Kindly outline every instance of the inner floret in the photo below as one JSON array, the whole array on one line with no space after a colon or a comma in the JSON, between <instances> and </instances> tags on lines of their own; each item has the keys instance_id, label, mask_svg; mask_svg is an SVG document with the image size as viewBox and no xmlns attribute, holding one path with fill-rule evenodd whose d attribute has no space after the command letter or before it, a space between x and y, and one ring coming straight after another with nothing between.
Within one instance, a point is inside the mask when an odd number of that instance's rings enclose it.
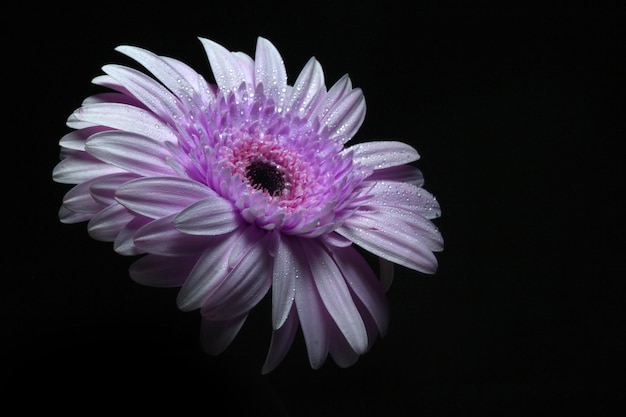
<instances>
[{"instance_id":1,"label":"inner floret","mask_svg":"<svg viewBox=\"0 0 626 417\"><path fill-rule=\"evenodd\" d=\"M267 191L272 196L276 196L281 194L285 188L285 178L279 167L269 162L259 160L253 161L245 169L246 177L253 187L259 189Z\"/></svg>"}]
</instances>

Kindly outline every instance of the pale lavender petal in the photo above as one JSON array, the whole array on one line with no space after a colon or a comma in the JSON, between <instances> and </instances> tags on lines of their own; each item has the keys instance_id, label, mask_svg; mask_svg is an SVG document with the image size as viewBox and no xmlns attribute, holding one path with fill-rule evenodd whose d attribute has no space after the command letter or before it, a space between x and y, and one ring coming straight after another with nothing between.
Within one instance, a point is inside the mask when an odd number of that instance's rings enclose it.
<instances>
[{"instance_id":1,"label":"pale lavender petal","mask_svg":"<svg viewBox=\"0 0 626 417\"><path fill-rule=\"evenodd\" d=\"M225 93L234 92L244 83L253 89L253 80L248 72L244 70L241 60L232 55L226 48L211 40L203 38L199 38L204 48L210 63L211 68L216 82L220 90Z\"/></svg>"},{"instance_id":2,"label":"pale lavender petal","mask_svg":"<svg viewBox=\"0 0 626 417\"><path fill-rule=\"evenodd\" d=\"M92 182L89 189L94 200L107 206L116 202L115 197L115 193L120 186L134 179L138 179L138 175L131 173L119 173L98 178Z\"/></svg>"},{"instance_id":3,"label":"pale lavender petal","mask_svg":"<svg viewBox=\"0 0 626 417\"><path fill-rule=\"evenodd\" d=\"M94 182L98 181L98 177L97 178L78 184L68 191L63 198L63 205L68 209L75 212L90 213L94 213L108 206L99 201L94 200L90 190L90 188Z\"/></svg>"},{"instance_id":4,"label":"pale lavender petal","mask_svg":"<svg viewBox=\"0 0 626 417\"><path fill-rule=\"evenodd\" d=\"M336 327L331 330L331 340L329 352L331 356L337 365L342 368L346 368L353 365L357 361L360 356L360 354L354 351L339 329Z\"/></svg>"},{"instance_id":5,"label":"pale lavender petal","mask_svg":"<svg viewBox=\"0 0 626 417\"><path fill-rule=\"evenodd\" d=\"M424 189L410 184L391 181L381 181L374 184L370 192L373 197L371 200L372 205L383 207L388 206L401 208L423 216L428 219L434 219L441 215L440 207L438 202L433 195Z\"/></svg>"},{"instance_id":6,"label":"pale lavender petal","mask_svg":"<svg viewBox=\"0 0 626 417\"><path fill-rule=\"evenodd\" d=\"M295 257L292 247L291 239L287 236L281 239L274 258L272 285L272 325L274 329L279 329L285 322L291 310L295 296L296 283L294 279L301 274L301 267L298 263L299 258Z\"/></svg>"},{"instance_id":7,"label":"pale lavender petal","mask_svg":"<svg viewBox=\"0 0 626 417\"><path fill-rule=\"evenodd\" d=\"M174 228L172 221L175 215L171 215L166 217L152 221L141 228L136 232L133 238L135 244L141 249L146 252L167 256L184 256L201 253L207 246L211 246L214 242L213 238L209 236L194 236L183 233Z\"/></svg>"},{"instance_id":8,"label":"pale lavender petal","mask_svg":"<svg viewBox=\"0 0 626 417\"><path fill-rule=\"evenodd\" d=\"M179 292L177 298L177 304L180 309L184 311L188 311L200 308L203 301L207 296L222 284L229 271L228 272L227 263L223 261L228 258L231 250L240 233L233 232L223 240L215 243L215 246L208 247L202 255Z\"/></svg>"},{"instance_id":9,"label":"pale lavender petal","mask_svg":"<svg viewBox=\"0 0 626 417\"><path fill-rule=\"evenodd\" d=\"M271 286L272 262L265 246L265 239L255 245L229 273L220 286L208 295L203 302L201 311L204 318L221 320L233 318L250 311L265 295Z\"/></svg>"},{"instance_id":10,"label":"pale lavender petal","mask_svg":"<svg viewBox=\"0 0 626 417\"><path fill-rule=\"evenodd\" d=\"M325 249L313 242L302 243L309 262L312 276L321 299L326 309L354 351L360 353L366 352L368 343L367 334L361 317L353 301L347 285L337 265Z\"/></svg>"},{"instance_id":11,"label":"pale lavender petal","mask_svg":"<svg viewBox=\"0 0 626 417\"><path fill-rule=\"evenodd\" d=\"M406 225L391 219L366 217L355 215L344 222L337 232L349 239L364 249L390 261L421 272L431 274L437 270L437 261L432 251L421 241L420 236L408 233Z\"/></svg>"},{"instance_id":12,"label":"pale lavender petal","mask_svg":"<svg viewBox=\"0 0 626 417\"><path fill-rule=\"evenodd\" d=\"M176 172L165 162L171 155L165 146L158 142L149 138L135 133L116 131L106 131L91 136L86 143L86 151L101 160L130 172L145 176L157 176L172 175Z\"/></svg>"},{"instance_id":13,"label":"pale lavender petal","mask_svg":"<svg viewBox=\"0 0 626 417\"><path fill-rule=\"evenodd\" d=\"M94 213L80 213L74 212L68 209L64 206L61 206L58 213L59 219L62 223L67 224L72 224L87 221L93 217Z\"/></svg>"},{"instance_id":14,"label":"pale lavender petal","mask_svg":"<svg viewBox=\"0 0 626 417\"><path fill-rule=\"evenodd\" d=\"M202 184L188 179L176 177L149 177L130 181L119 187L116 194L116 199L127 208L142 215L156 219L177 213L201 199L215 195L214 191Z\"/></svg>"},{"instance_id":15,"label":"pale lavender petal","mask_svg":"<svg viewBox=\"0 0 626 417\"><path fill-rule=\"evenodd\" d=\"M314 369L318 369L324 362L328 354L330 340L328 325L332 319L328 314L325 308L315 285L314 280L309 269L307 267L296 279L295 303L298 313L298 315L305 341L310 365ZM306 256L301 249L296 255L300 260L301 264L307 262Z\"/></svg>"},{"instance_id":16,"label":"pale lavender petal","mask_svg":"<svg viewBox=\"0 0 626 417\"><path fill-rule=\"evenodd\" d=\"M240 217L235 214L232 203L216 195L204 198L184 209L173 220L174 225L179 231L193 235L218 235L230 232L242 224Z\"/></svg>"},{"instance_id":17,"label":"pale lavender petal","mask_svg":"<svg viewBox=\"0 0 626 417\"><path fill-rule=\"evenodd\" d=\"M178 120L183 120L185 117L185 111L180 107L180 103L173 94L163 86L148 76L139 71L119 65L110 64L102 67L103 70L117 81L126 89L138 100L157 115L165 122L175 126Z\"/></svg>"},{"instance_id":18,"label":"pale lavender petal","mask_svg":"<svg viewBox=\"0 0 626 417\"><path fill-rule=\"evenodd\" d=\"M240 330L249 315L245 314L231 319L220 321L216 321L208 320L203 318L201 324L201 344L205 352L211 355L219 355L230 345Z\"/></svg>"},{"instance_id":19,"label":"pale lavender petal","mask_svg":"<svg viewBox=\"0 0 626 417\"><path fill-rule=\"evenodd\" d=\"M120 168L103 162L84 152L68 151L65 158L56 165L53 170L53 181L68 184L76 184L91 180L103 176L125 172Z\"/></svg>"},{"instance_id":20,"label":"pale lavender petal","mask_svg":"<svg viewBox=\"0 0 626 417\"><path fill-rule=\"evenodd\" d=\"M315 58L310 58L296 80L289 96L286 102L286 111L294 112L300 117L306 117L315 103L315 99L319 98L320 92L325 93L324 74L321 66Z\"/></svg>"},{"instance_id":21,"label":"pale lavender petal","mask_svg":"<svg viewBox=\"0 0 626 417\"><path fill-rule=\"evenodd\" d=\"M344 278L351 290L370 314L374 320L380 333L385 334L389 319L389 310L387 300L382 286L375 274L365 259L353 246L348 247L335 250L332 255Z\"/></svg>"},{"instance_id":22,"label":"pale lavender petal","mask_svg":"<svg viewBox=\"0 0 626 417\"><path fill-rule=\"evenodd\" d=\"M88 224L88 230L90 237L96 240L113 242L120 231L126 224L134 218L133 214L129 212L126 208L118 204L113 204L102 210L91 219Z\"/></svg>"},{"instance_id":23,"label":"pale lavender petal","mask_svg":"<svg viewBox=\"0 0 626 417\"><path fill-rule=\"evenodd\" d=\"M337 81L325 95L322 99L317 102L310 116L318 118L320 120L324 119L332 108L334 108L337 103L351 91L352 87L351 81L348 75L344 75L341 79Z\"/></svg>"},{"instance_id":24,"label":"pale lavender petal","mask_svg":"<svg viewBox=\"0 0 626 417\"><path fill-rule=\"evenodd\" d=\"M91 127L85 128L73 131L63 136L59 142L59 145L63 148L71 150L80 151L85 151L85 143L88 137L96 133L103 131L108 129L101 126L93 126Z\"/></svg>"},{"instance_id":25,"label":"pale lavender petal","mask_svg":"<svg viewBox=\"0 0 626 417\"><path fill-rule=\"evenodd\" d=\"M264 38L259 37L257 41L255 60L255 85L262 84L266 97L272 98L279 108L283 107L287 82L287 76L285 67L282 58L274 45Z\"/></svg>"},{"instance_id":26,"label":"pale lavender petal","mask_svg":"<svg viewBox=\"0 0 626 417\"><path fill-rule=\"evenodd\" d=\"M193 267L197 261L197 256L180 257L160 256L161 255L148 254L138 259L130 266L129 271L131 279L140 284L153 287L178 287L182 286Z\"/></svg>"},{"instance_id":27,"label":"pale lavender petal","mask_svg":"<svg viewBox=\"0 0 626 417\"><path fill-rule=\"evenodd\" d=\"M407 164L418 160L420 157L416 150L411 145L396 141L372 141L353 145L349 149L354 151L353 157L356 162L364 165L376 170L389 167Z\"/></svg>"},{"instance_id":28,"label":"pale lavender petal","mask_svg":"<svg viewBox=\"0 0 626 417\"><path fill-rule=\"evenodd\" d=\"M114 251L122 255L129 256L133 256L146 253L143 249L136 245L135 238L137 232L153 220L141 216L137 216L123 227L113 242L113 247Z\"/></svg>"},{"instance_id":29,"label":"pale lavender petal","mask_svg":"<svg viewBox=\"0 0 626 417\"><path fill-rule=\"evenodd\" d=\"M264 364L262 368L262 374L266 374L270 372L283 360L292 344L297 333L299 323L296 312L292 310L289 314L281 327L277 329L273 330L268 353Z\"/></svg>"},{"instance_id":30,"label":"pale lavender petal","mask_svg":"<svg viewBox=\"0 0 626 417\"><path fill-rule=\"evenodd\" d=\"M71 127L75 127L85 122L95 125L102 126L142 135L150 138L158 142L164 142L166 141L177 142L177 136L167 123L166 123L147 110L126 104L112 103L99 103L97 104L83 105L70 116L67 123Z\"/></svg>"},{"instance_id":31,"label":"pale lavender petal","mask_svg":"<svg viewBox=\"0 0 626 417\"><path fill-rule=\"evenodd\" d=\"M358 130L364 121L366 109L365 100L361 90L359 89L354 89L334 105L333 107L320 122L330 133L329 139L342 143L349 141Z\"/></svg>"},{"instance_id":32,"label":"pale lavender petal","mask_svg":"<svg viewBox=\"0 0 626 417\"><path fill-rule=\"evenodd\" d=\"M409 183L415 186L420 187L424 185L424 178L421 171L417 168L409 165L397 166L376 170L368 177L368 181L374 182L383 181L393 181Z\"/></svg>"},{"instance_id":33,"label":"pale lavender petal","mask_svg":"<svg viewBox=\"0 0 626 417\"><path fill-rule=\"evenodd\" d=\"M182 101L188 106L188 111L194 111L198 110L198 104L202 103L197 92L195 91L194 86L189 83L185 77L164 58L144 49L136 47L124 45L116 48L116 50L132 58L141 64L149 71Z\"/></svg>"}]
</instances>

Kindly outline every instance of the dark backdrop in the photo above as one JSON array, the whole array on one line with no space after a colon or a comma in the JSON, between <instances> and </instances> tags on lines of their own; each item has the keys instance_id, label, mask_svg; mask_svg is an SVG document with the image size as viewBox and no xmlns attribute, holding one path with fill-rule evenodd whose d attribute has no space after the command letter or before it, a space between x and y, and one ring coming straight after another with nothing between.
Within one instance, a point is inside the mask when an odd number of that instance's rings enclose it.
<instances>
[{"instance_id":1,"label":"dark backdrop","mask_svg":"<svg viewBox=\"0 0 626 417\"><path fill-rule=\"evenodd\" d=\"M16 4L15 25L4 25L4 124L4 214L6 226L2 294L2 392L6 399L27 398L19 401L21 411L36 407L91 415L94 410L161 410L174 405L177 411L205 414L295 416L618 415L624 408L624 283L621 239L622 149L624 137L624 13L610 4L541 6L479 4L454 6L441 2L348 2L332 3L176 3L141 6L100 2L37 7ZM52 183L51 172L58 159L58 139L69 131L64 122L83 98L98 91L90 82L106 63L131 63L112 49L119 44L132 44L183 60L210 79L209 67L197 36L208 37L232 49L253 53L258 35L270 38L284 57L291 82L313 54L322 63L328 86L349 72L354 85L363 89L368 107L366 120L354 141L401 139L417 147L427 189L438 197L444 215L436 221L447 243L436 275L428 276L400 268L388 296L392 312L389 333L352 367L340 370L330 359L320 370L310 370L301 334L283 363L268 376L259 375L270 337L268 302L259 305L232 346L220 357L207 357L198 346L199 314L177 311L174 290L143 287L130 280L126 271L132 260L113 253L111 245L89 239L85 224L61 225L56 214L68 186Z\"/></svg>"}]
</instances>

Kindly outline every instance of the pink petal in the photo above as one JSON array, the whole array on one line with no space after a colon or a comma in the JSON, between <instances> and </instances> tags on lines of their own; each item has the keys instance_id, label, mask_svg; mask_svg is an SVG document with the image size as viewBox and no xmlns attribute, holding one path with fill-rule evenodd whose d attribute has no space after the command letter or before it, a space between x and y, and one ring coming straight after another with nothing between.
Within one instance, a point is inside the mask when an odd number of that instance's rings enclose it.
<instances>
[{"instance_id":1,"label":"pink petal","mask_svg":"<svg viewBox=\"0 0 626 417\"><path fill-rule=\"evenodd\" d=\"M202 199L215 195L213 191L205 185L189 179L177 177L164 177L158 177L142 178L130 181L119 187L116 193L116 200L131 210L148 217L155 219L178 213L185 208Z\"/></svg>"}]
</instances>

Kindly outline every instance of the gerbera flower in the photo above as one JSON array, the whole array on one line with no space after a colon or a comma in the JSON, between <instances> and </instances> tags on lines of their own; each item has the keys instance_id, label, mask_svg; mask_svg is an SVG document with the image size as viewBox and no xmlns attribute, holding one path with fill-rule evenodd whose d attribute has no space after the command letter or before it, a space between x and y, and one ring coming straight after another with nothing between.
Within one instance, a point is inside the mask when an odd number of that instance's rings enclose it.
<instances>
[{"instance_id":1,"label":"gerbera flower","mask_svg":"<svg viewBox=\"0 0 626 417\"><path fill-rule=\"evenodd\" d=\"M388 310L385 294L395 264L424 273L434 273L438 265L433 252L442 250L442 237L430 220L440 215L438 203L423 187L421 171L409 164L420 158L414 148L399 141L374 141L345 146L361 126L365 113L364 95L345 75L327 91L321 65L312 57L291 86L281 56L270 41L258 37L254 59L241 52L231 52L211 40L201 38L216 82L212 84L184 63L131 45L115 48L140 64L153 76L122 65L106 65L93 82L110 90L87 98L66 122L73 130L60 140L61 160L53 171L54 181L76 185L65 195L59 215L62 223L88 222L88 231L94 239L113 242L114 250L123 255L142 255L130 266L130 276L138 283L160 287L181 287L176 301L182 311L199 310L202 316L201 341L208 354L219 354L233 341L252 308L270 292L272 304L272 337L263 372L270 372L284 358L300 327L304 337L311 367L319 368L330 354L341 368L353 364L387 328ZM381 274L378 278L360 251L370 252L382 260Z\"/></svg>"}]
</instances>

